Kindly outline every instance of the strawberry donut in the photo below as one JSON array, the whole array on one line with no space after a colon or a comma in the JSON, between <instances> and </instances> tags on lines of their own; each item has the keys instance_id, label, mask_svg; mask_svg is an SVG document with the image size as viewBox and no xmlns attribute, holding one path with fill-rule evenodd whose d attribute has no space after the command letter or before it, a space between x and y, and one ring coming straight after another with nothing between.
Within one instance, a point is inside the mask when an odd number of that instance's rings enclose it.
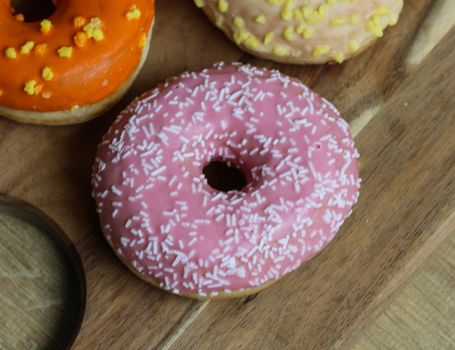
<instances>
[{"instance_id":1,"label":"strawberry donut","mask_svg":"<svg viewBox=\"0 0 455 350\"><path fill-rule=\"evenodd\" d=\"M197 73L186 73L139 97L122 113L105 136L99 147L92 177L93 193L103 230L107 240L121 260L138 276L156 286L176 294L198 299L238 297L255 293L278 280L321 251L334 237L358 199L360 183L357 164L358 155L348 125L330 103L313 92L300 82L277 72L238 64L227 65L219 64ZM230 182L241 174L243 181Z\"/></svg>"},{"instance_id":2,"label":"strawberry donut","mask_svg":"<svg viewBox=\"0 0 455 350\"><path fill-rule=\"evenodd\" d=\"M336 62L340 63L362 51L378 38L382 37L385 28L396 24L403 6L403 0L217 0L195 0L196 5L203 9L212 22L216 24L230 38L243 49L252 54L259 57L285 63L304 64L319 64L329 62Z\"/></svg>"},{"instance_id":3,"label":"strawberry donut","mask_svg":"<svg viewBox=\"0 0 455 350\"><path fill-rule=\"evenodd\" d=\"M37 22L30 22L20 13L15 14L11 0L0 0L0 115L21 122L54 125L81 123L98 116L122 97L133 82L147 55L154 17L154 0L54 0L55 12L49 17Z\"/></svg>"}]
</instances>

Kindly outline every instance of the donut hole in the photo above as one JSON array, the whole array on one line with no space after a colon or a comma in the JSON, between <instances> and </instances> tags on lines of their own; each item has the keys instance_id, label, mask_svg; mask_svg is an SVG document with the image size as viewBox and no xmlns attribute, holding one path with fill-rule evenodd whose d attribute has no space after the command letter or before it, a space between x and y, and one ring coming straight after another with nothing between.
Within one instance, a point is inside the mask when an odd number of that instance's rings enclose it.
<instances>
[{"instance_id":1,"label":"donut hole","mask_svg":"<svg viewBox=\"0 0 455 350\"><path fill-rule=\"evenodd\" d=\"M25 22L35 22L40 21L49 17L55 12L56 8L54 1L50 0L41 0L37 1L27 0L12 0L11 5L13 9L13 15L23 14Z\"/></svg>"},{"instance_id":2,"label":"donut hole","mask_svg":"<svg viewBox=\"0 0 455 350\"><path fill-rule=\"evenodd\" d=\"M203 169L203 173L207 180L208 185L216 190L224 192L235 191L240 191L247 186L248 182L243 170L229 162L221 159L217 159L209 162L205 165Z\"/></svg>"}]
</instances>

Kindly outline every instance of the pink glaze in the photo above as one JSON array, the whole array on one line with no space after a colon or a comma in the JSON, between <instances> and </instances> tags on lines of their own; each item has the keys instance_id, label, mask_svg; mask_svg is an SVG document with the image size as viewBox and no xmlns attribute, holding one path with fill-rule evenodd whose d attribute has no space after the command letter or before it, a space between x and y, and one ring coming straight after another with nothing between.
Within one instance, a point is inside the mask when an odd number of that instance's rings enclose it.
<instances>
[{"instance_id":1,"label":"pink glaze","mask_svg":"<svg viewBox=\"0 0 455 350\"><path fill-rule=\"evenodd\" d=\"M156 279L162 288L177 294L197 293L202 296L216 295L220 292L232 292L260 286L285 275L316 254L332 240L358 199L360 183L356 159L358 155L347 124L332 105L298 81L276 72L237 64L227 66L220 64L199 73L185 73L135 100L119 117L101 143L95 164L93 178L94 195L105 235L117 254L142 275ZM220 192L210 187L202 171L207 162L221 157L243 169L250 182L243 191Z\"/></svg>"}]
</instances>

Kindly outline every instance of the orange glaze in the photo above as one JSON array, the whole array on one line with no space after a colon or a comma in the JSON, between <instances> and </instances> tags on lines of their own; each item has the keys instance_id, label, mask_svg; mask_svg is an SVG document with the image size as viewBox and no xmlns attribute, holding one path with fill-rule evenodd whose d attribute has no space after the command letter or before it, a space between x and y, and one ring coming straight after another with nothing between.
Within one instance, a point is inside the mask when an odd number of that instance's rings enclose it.
<instances>
[{"instance_id":1,"label":"orange glaze","mask_svg":"<svg viewBox=\"0 0 455 350\"><path fill-rule=\"evenodd\" d=\"M13 15L10 0L0 0L0 92L0 106L15 109L45 112L66 110L76 106L89 105L100 101L114 93L135 70L140 62L142 55L144 37L149 31L154 19L154 0L55 0L56 11L49 19L52 23L52 28L46 35L40 31L40 22L26 23L17 20ZM81 49L74 42L75 33L82 30L75 27L74 18L78 16L82 16L89 22L91 18L99 17L103 23L104 40L98 41L89 38ZM31 96L24 91L25 82L35 79L38 85L42 85L41 91ZM57 50L63 46L73 46L72 58L58 57ZM129 20L125 15L133 4L141 11L140 18ZM34 41L35 47L29 54L20 54L20 48L28 41ZM43 80L42 71L45 67L50 67L54 75L50 81ZM36 53L36 45L46 43L48 48L42 58ZM6 57L5 50L10 47L16 48L17 59Z\"/></svg>"}]
</instances>

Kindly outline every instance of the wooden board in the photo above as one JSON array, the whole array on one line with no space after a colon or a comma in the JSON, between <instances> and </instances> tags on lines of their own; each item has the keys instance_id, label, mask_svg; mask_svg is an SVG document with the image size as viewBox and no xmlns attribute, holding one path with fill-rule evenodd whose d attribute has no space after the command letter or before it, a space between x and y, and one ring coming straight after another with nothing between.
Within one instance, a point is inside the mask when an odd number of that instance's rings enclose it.
<instances>
[{"instance_id":1,"label":"wooden board","mask_svg":"<svg viewBox=\"0 0 455 350\"><path fill-rule=\"evenodd\" d=\"M75 248L58 226L38 210L22 202L0 196L0 329L0 349L63 349L74 340L77 335L83 318L86 292L80 258Z\"/></svg>"},{"instance_id":2,"label":"wooden board","mask_svg":"<svg viewBox=\"0 0 455 350\"><path fill-rule=\"evenodd\" d=\"M352 350L385 350L426 349L449 350L455 349L455 227L453 227L451 236L444 243L426 263L420 272L414 276L406 287L385 311L367 330Z\"/></svg>"},{"instance_id":3,"label":"wooden board","mask_svg":"<svg viewBox=\"0 0 455 350\"><path fill-rule=\"evenodd\" d=\"M87 304L84 322L74 345L74 349L137 349L150 348L173 349L311 349L340 348L350 343L389 302L391 298L409 277L448 235L455 224L455 61L455 32L451 12L455 8L453 0L426 0L406 2L401 22L386 33L385 38L360 56L342 65L307 67L280 65L255 59L236 48L187 0L157 0L157 20L150 56L143 71L125 99L103 118L81 126L56 128L19 125L5 120L0 120L0 192L29 202L44 211L60 225L75 245L81 256L87 280ZM168 77L189 69L198 69L221 60L245 62L278 69L301 80L337 105L353 127L361 157L361 174L364 180L360 202L334 242L318 256L258 296L231 301L202 303L173 296L147 285L127 271L111 252L100 231L90 192L90 172L98 141L118 112L137 94L151 88Z\"/></svg>"}]
</instances>

